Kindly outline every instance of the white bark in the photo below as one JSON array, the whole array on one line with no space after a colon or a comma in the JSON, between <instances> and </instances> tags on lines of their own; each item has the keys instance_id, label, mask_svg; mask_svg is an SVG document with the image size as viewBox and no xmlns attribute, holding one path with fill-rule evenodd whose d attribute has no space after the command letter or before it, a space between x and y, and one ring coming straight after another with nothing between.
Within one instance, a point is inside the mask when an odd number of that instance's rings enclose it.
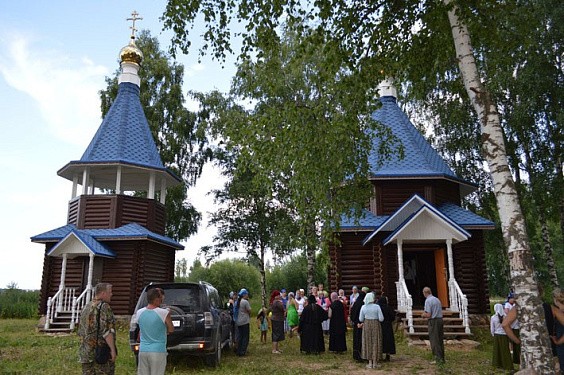
<instances>
[{"instance_id":1,"label":"white bark","mask_svg":"<svg viewBox=\"0 0 564 375\"><path fill-rule=\"evenodd\" d=\"M452 31L459 67L465 88L480 119L482 138L482 150L489 166L501 222L503 236L508 251L512 284L517 296L518 311L520 326L520 338L522 342L521 368L532 368L543 374L554 374L546 326L543 317L543 311L536 281L525 223L514 182L508 165L502 129L498 111L487 90L482 84L474 56L469 33L465 24L461 22L456 13L456 6L447 12ZM444 0L448 6L452 0Z\"/></svg>"}]
</instances>

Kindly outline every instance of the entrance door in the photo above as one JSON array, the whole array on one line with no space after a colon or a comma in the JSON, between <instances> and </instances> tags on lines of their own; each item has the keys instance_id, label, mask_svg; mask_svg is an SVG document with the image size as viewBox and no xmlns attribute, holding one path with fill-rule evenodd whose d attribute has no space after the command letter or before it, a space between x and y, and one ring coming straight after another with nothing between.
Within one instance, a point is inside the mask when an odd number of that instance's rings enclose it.
<instances>
[{"instance_id":1,"label":"entrance door","mask_svg":"<svg viewBox=\"0 0 564 375\"><path fill-rule=\"evenodd\" d=\"M436 275L436 296L441 302L443 308L447 308L449 305L448 295L447 278L447 271L445 263L445 252L444 248L439 248L434 251L434 256Z\"/></svg>"},{"instance_id":2,"label":"entrance door","mask_svg":"<svg viewBox=\"0 0 564 375\"><path fill-rule=\"evenodd\" d=\"M430 287L434 295L439 298L443 307L448 307L449 299L448 300L447 273L444 248L426 247L414 247L408 248L404 247L404 277L409 291L412 297L414 308L421 309L424 305L424 298L422 294L422 290L425 286Z\"/></svg>"}]
</instances>

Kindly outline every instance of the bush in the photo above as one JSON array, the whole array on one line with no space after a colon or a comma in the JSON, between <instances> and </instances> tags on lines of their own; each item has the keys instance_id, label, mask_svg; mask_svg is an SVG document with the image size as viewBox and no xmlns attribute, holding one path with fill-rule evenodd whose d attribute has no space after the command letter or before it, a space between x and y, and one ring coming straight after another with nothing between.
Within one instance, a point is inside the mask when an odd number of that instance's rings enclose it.
<instances>
[{"instance_id":1,"label":"bush","mask_svg":"<svg viewBox=\"0 0 564 375\"><path fill-rule=\"evenodd\" d=\"M12 288L0 290L0 318L6 319L10 318L25 319L33 319L38 317L39 291L29 291Z\"/></svg>"}]
</instances>

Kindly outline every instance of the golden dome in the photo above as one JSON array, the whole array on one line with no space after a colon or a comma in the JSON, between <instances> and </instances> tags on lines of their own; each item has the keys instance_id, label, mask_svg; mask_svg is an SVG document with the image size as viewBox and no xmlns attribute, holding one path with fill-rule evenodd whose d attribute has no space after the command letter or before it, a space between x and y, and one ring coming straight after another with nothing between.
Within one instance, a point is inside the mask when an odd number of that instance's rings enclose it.
<instances>
[{"instance_id":1,"label":"golden dome","mask_svg":"<svg viewBox=\"0 0 564 375\"><path fill-rule=\"evenodd\" d=\"M130 43L126 46L121 49L119 55L121 63L126 62L131 62L140 65L143 59L143 54L139 48L135 44L134 40L131 39Z\"/></svg>"}]
</instances>

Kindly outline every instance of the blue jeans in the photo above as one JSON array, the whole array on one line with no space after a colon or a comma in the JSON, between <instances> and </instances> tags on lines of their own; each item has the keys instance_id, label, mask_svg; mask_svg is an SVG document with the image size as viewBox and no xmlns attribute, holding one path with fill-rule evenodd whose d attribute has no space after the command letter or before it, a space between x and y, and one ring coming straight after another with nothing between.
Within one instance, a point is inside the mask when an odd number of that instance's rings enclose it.
<instances>
[{"instance_id":1,"label":"blue jeans","mask_svg":"<svg viewBox=\"0 0 564 375\"><path fill-rule=\"evenodd\" d=\"M246 354L249 342L250 328L250 323L238 326L237 325L238 333L238 337L237 354L238 356L242 356Z\"/></svg>"}]
</instances>

